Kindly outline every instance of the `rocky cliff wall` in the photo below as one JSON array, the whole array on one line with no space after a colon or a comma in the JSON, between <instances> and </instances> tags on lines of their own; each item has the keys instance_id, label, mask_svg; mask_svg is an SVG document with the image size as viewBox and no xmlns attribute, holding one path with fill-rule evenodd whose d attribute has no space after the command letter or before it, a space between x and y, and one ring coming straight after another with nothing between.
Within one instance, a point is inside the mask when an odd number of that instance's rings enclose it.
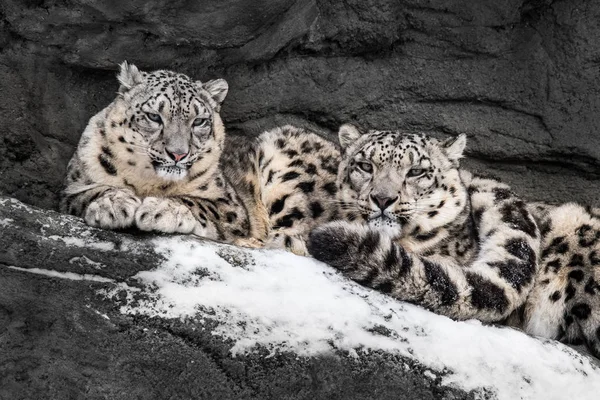
<instances>
[{"instance_id":1,"label":"rocky cliff wall","mask_svg":"<svg viewBox=\"0 0 600 400\"><path fill-rule=\"evenodd\" d=\"M600 3L593 0L346 0L337 2L314 0L131 1L107 0L101 1L4 0L0 1L0 192L42 207L55 208L64 170L87 120L111 101L117 88L115 73L117 64L126 59L145 69L170 68L203 80L224 76L232 87L222 113L234 142L284 122L309 126L333 138L339 124L351 121L365 128L398 128L447 135L465 132L470 136L468 167L492 172L513 184L518 191L530 199L554 201L575 200L599 205L600 173Z\"/></svg>"}]
</instances>

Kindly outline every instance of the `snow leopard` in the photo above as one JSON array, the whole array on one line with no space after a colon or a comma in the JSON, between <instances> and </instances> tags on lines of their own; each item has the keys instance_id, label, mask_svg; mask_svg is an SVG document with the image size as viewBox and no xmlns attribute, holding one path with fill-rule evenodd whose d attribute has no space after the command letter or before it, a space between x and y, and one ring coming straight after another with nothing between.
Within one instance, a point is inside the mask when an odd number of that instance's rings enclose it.
<instances>
[{"instance_id":1,"label":"snow leopard","mask_svg":"<svg viewBox=\"0 0 600 400\"><path fill-rule=\"evenodd\" d=\"M175 233L192 233L204 237L226 240L247 235L250 226L240 198L228 183L219 166L219 159L224 145L225 133L219 110L228 91L228 84L223 78L206 82L194 81L185 75L163 70L148 73L139 70L135 65L123 62L118 77L120 85L116 98L112 103L91 118L68 165L65 187L60 206L62 211L82 217L88 225L108 229L118 229L136 227L142 230Z\"/></svg>"},{"instance_id":2,"label":"snow leopard","mask_svg":"<svg viewBox=\"0 0 600 400\"><path fill-rule=\"evenodd\" d=\"M315 134L290 126L272 129L251 140L244 138L234 140L230 149L224 150L226 132L219 112L230 87L223 78L201 82L180 73L166 70L143 72L134 65L123 62L118 75L120 85L117 96L111 104L91 118L68 165L65 185L60 206L62 211L82 217L88 225L108 229L136 228L143 231L190 234L205 238L254 247L282 247L301 254L305 254L305 240L311 227L332 218L330 197L334 196L339 152L334 145Z\"/></svg>"},{"instance_id":3,"label":"snow leopard","mask_svg":"<svg viewBox=\"0 0 600 400\"><path fill-rule=\"evenodd\" d=\"M343 125L339 132L339 140L343 150L337 178L339 206L355 214L355 221L342 220L323 224L309 234L307 249L313 257L332 266L354 281L401 300L418 304L430 310L458 320L473 319L516 326L531 334L571 342L584 341L594 355L600 355L600 217L573 203L561 206L529 205L506 184L496 179L474 175L458 166L466 145L465 134L441 141L428 135L389 131L372 131L362 134L352 125Z\"/></svg>"}]
</instances>

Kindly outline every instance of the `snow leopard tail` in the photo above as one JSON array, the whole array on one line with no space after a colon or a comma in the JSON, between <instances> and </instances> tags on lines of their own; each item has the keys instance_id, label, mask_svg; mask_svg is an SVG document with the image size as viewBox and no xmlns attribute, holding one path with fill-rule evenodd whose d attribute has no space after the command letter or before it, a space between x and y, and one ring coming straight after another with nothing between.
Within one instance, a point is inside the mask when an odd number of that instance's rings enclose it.
<instances>
[{"instance_id":1,"label":"snow leopard tail","mask_svg":"<svg viewBox=\"0 0 600 400\"><path fill-rule=\"evenodd\" d=\"M540 237L539 231L523 202L515 198L497 201L491 192L477 194L473 212L478 218L479 251L472 262L465 266L450 257L416 255L404 249L383 232L365 226L339 221L324 225L312 231L309 238L308 250L315 258L336 268L357 282L402 300L418 304L438 313L457 319L475 318L489 322L502 320L523 305L534 283L538 268Z\"/></svg>"},{"instance_id":2,"label":"snow leopard tail","mask_svg":"<svg viewBox=\"0 0 600 400\"><path fill-rule=\"evenodd\" d=\"M503 320L524 302L523 294L533 281L536 268L536 252L526 241L518 239L506 245L514 254L505 264L495 267L481 259L476 261L475 266L463 266L447 259L424 257L412 254L380 232L367 227L337 222L317 228L310 233L308 250L317 259L331 265L356 282L402 300L418 304L438 313L457 319L466 319L475 318L489 322ZM502 276L503 269L512 276ZM488 271L482 271L484 264Z\"/></svg>"}]
</instances>

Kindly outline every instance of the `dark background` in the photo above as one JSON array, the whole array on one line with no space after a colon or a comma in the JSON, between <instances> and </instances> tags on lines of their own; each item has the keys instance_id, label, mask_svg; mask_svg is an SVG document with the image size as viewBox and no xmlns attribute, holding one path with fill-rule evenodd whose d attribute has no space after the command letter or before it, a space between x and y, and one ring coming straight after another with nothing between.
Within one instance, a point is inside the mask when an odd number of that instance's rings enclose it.
<instances>
[{"instance_id":1,"label":"dark background","mask_svg":"<svg viewBox=\"0 0 600 400\"><path fill-rule=\"evenodd\" d=\"M0 193L46 208L56 208L65 168L89 118L111 102L117 90L116 66L126 59L147 70L169 68L202 80L224 77L231 88L222 113L233 143L274 126L289 123L310 127L333 139L340 123L353 122L362 127L423 131L442 136L466 132L469 137L469 167L501 176L527 198L554 201L574 200L599 205L600 173L600 0L297 0L104 0L0 0ZM101 298L95 290L108 284L46 277L0 267L0 399L188 399L471 399L489 392L465 393L441 385L442 370L433 381L430 370L412 359L372 352L357 359L341 354L304 359L293 354L230 356L231 343L222 341L202 325L121 315L118 300ZM0 200L0 265L94 274L124 282L141 269L151 269L162 262L149 241L124 234L85 228L80 220ZM72 247L55 238L74 236L113 243L117 250L110 252ZM135 253L120 250L124 237L138 242ZM104 266L100 269L72 262L82 255Z\"/></svg>"},{"instance_id":2,"label":"dark background","mask_svg":"<svg viewBox=\"0 0 600 400\"><path fill-rule=\"evenodd\" d=\"M90 0L84 1L0 0L0 193L43 207L55 209L65 167L89 118L111 102L118 87L115 75L118 63L126 59L147 70L166 68L182 72L202 81L223 76L231 88L222 113L233 142L286 122L308 126L334 138L338 125L351 121L365 128L403 129L449 135L465 132L469 135L469 168L488 171L508 181L527 199L554 201L574 200L599 205L600 173L600 2L593 0L346 0L342 1L228 0L209 1L175 0Z\"/></svg>"}]
</instances>

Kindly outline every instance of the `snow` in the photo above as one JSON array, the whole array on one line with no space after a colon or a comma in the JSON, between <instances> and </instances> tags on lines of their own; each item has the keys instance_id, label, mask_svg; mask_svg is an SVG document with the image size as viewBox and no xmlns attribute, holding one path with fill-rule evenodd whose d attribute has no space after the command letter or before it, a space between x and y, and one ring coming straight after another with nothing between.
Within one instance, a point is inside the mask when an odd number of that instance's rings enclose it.
<instances>
[{"instance_id":1,"label":"snow","mask_svg":"<svg viewBox=\"0 0 600 400\"><path fill-rule=\"evenodd\" d=\"M62 241L69 246L90 248L102 251L110 251L115 250L115 244L110 242L96 241L91 240L87 239L83 239L78 237L66 237L56 235L47 236L49 239L58 241L58 240Z\"/></svg>"},{"instance_id":2,"label":"snow","mask_svg":"<svg viewBox=\"0 0 600 400\"><path fill-rule=\"evenodd\" d=\"M10 225L11 225L12 222L14 222L14 220L9 218L3 218L5 219L0 219L0 227L6 227Z\"/></svg>"},{"instance_id":3,"label":"snow","mask_svg":"<svg viewBox=\"0 0 600 400\"><path fill-rule=\"evenodd\" d=\"M595 399L600 391L600 368L587 357L555 341L535 339L519 331L507 328L485 326L477 321L457 322L362 287L344 278L333 269L314 260L279 251L237 249L230 246L187 241L175 238L155 239L157 252L162 253L167 261L157 269L138 273L135 277L151 296L141 300L128 296L129 302L120 308L123 313L184 319L191 318L201 322L205 319L218 320L218 325L211 333L233 340L232 355L256 352L259 347L266 348L273 354L277 352L293 352L301 356L311 356L340 350L352 356L375 350L383 350L416 360L428 369L427 378L441 377L442 384L468 390L475 390L482 396L493 392L498 399Z\"/></svg>"},{"instance_id":4,"label":"snow","mask_svg":"<svg viewBox=\"0 0 600 400\"><path fill-rule=\"evenodd\" d=\"M434 380L438 377L432 372L427 370L423 372L423 375L433 380Z\"/></svg>"},{"instance_id":5,"label":"snow","mask_svg":"<svg viewBox=\"0 0 600 400\"><path fill-rule=\"evenodd\" d=\"M89 258L85 256L80 256L82 257L74 257L69 260L69 264L72 264L81 266L88 265L98 270L102 269L104 266L102 263L94 261Z\"/></svg>"},{"instance_id":6,"label":"snow","mask_svg":"<svg viewBox=\"0 0 600 400\"><path fill-rule=\"evenodd\" d=\"M30 213L32 213L33 212L30 207L18 200L13 198L3 198L5 199L0 199L0 205L5 206L6 206L8 202L9 206L19 210L24 210Z\"/></svg>"},{"instance_id":7,"label":"snow","mask_svg":"<svg viewBox=\"0 0 600 400\"><path fill-rule=\"evenodd\" d=\"M110 320L110 317L107 315L98 311L99 310L93 309L90 305L86 305L86 307L93 310L94 312L95 313L101 317L107 320Z\"/></svg>"},{"instance_id":8,"label":"snow","mask_svg":"<svg viewBox=\"0 0 600 400\"><path fill-rule=\"evenodd\" d=\"M91 281L107 283L116 283L112 279L90 274L80 274L69 272L62 272L51 270L36 268L24 268L13 266L7 267L14 270L52 277L79 281L83 280L87 281Z\"/></svg>"}]
</instances>

